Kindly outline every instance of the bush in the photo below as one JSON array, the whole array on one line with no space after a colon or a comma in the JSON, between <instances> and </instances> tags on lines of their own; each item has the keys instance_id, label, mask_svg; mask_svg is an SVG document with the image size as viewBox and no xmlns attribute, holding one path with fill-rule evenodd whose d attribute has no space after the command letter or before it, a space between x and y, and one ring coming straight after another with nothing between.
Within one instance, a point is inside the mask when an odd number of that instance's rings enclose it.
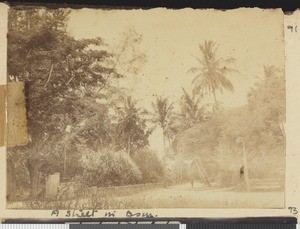
<instances>
[{"instance_id":1,"label":"bush","mask_svg":"<svg viewBox=\"0 0 300 229\"><path fill-rule=\"evenodd\" d=\"M239 174L239 170L234 170L222 169L224 170L220 170L215 179L216 183L221 186L224 187L234 187L238 185L239 185L239 183L245 179L241 178L240 178Z\"/></svg>"},{"instance_id":2,"label":"bush","mask_svg":"<svg viewBox=\"0 0 300 229\"><path fill-rule=\"evenodd\" d=\"M282 157L270 155L265 157L261 156L261 157L249 160L249 173L251 177L251 178L258 179L284 179L285 175L285 159L283 155Z\"/></svg>"},{"instance_id":3,"label":"bush","mask_svg":"<svg viewBox=\"0 0 300 229\"><path fill-rule=\"evenodd\" d=\"M165 174L167 185L172 185L180 183L189 181L191 180L191 176L190 165L189 161L185 161L184 158L175 156L171 158L167 157L164 158L165 168L166 166L165 173Z\"/></svg>"},{"instance_id":4,"label":"bush","mask_svg":"<svg viewBox=\"0 0 300 229\"><path fill-rule=\"evenodd\" d=\"M135 152L133 159L141 171L142 173L142 179L143 183L151 183L158 182L163 180L165 175L165 170L163 161L161 160L155 152L147 148L143 148Z\"/></svg>"},{"instance_id":5,"label":"bush","mask_svg":"<svg viewBox=\"0 0 300 229\"><path fill-rule=\"evenodd\" d=\"M96 186L100 187L111 186L116 186L132 184L136 184L141 180L142 176L141 172L137 166L129 156L126 152L114 152L106 149L98 152L91 151L85 154L82 159L83 171L82 178L84 183L90 186Z\"/></svg>"},{"instance_id":6,"label":"bush","mask_svg":"<svg viewBox=\"0 0 300 229\"><path fill-rule=\"evenodd\" d=\"M235 145L230 145L226 132L222 132L218 139L218 145L214 153L210 155L209 159L213 162L210 165L209 174L212 174L212 178L216 184L216 185L226 187L234 187L239 184L240 178L240 170L243 165L243 156L238 149L235 148Z\"/></svg>"}]
</instances>

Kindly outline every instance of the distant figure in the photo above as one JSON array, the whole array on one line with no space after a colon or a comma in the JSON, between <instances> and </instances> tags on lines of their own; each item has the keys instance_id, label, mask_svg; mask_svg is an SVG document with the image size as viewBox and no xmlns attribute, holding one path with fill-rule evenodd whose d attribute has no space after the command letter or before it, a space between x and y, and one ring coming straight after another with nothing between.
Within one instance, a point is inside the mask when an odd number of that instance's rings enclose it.
<instances>
[{"instance_id":1,"label":"distant figure","mask_svg":"<svg viewBox=\"0 0 300 229\"><path fill-rule=\"evenodd\" d=\"M244 178L244 167L243 165L240 169L240 177L241 179Z\"/></svg>"},{"instance_id":2,"label":"distant figure","mask_svg":"<svg viewBox=\"0 0 300 229\"><path fill-rule=\"evenodd\" d=\"M190 182L193 189L194 183L194 179L191 179Z\"/></svg>"}]
</instances>

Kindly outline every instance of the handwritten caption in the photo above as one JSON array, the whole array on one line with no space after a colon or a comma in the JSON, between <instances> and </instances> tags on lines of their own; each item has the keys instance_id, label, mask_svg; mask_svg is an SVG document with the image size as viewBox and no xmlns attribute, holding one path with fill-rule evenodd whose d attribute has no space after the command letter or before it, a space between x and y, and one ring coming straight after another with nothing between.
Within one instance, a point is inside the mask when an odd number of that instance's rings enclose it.
<instances>
[{"instance_id":1,"label":"handwritten caption","mask_svg":"<svg viewBox=\"0 0 300 229\"><path fill-rule=\"evenodd\" d=\"M84 218L91 218L96 217L96 213L98 213L98 211L96 210L70 210L62 211L58 210L54 210L51 212L51 216L56 217ZM127 209L125 216L125 217L132 218L155 218L158 216L149 212L135 212L128 210ZM107 211L109 212L105 212L103 216L97 216L98 217L103 217L112 218L116 217L116 211ZM117 217L121 217L123 216L119 216Z\"/></svg>"}]
</instances>

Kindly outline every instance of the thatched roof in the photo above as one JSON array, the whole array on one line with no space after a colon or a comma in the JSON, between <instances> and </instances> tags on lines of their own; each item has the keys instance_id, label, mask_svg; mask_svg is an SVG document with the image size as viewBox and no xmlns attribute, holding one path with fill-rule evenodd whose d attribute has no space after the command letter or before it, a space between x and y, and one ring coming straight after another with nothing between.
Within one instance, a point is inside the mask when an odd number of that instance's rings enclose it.
<instances>
[{"instance_id":1,"label":"thatched roof","mask_svg":"<svg viewBox=\"0 0 300 229\"><path fill-rule=\"evenodd\" d=\"M222 129L222 125L225 124L229 125L233 122L234 123L245 120L244 118L248 111L249 110L245 107L231 108L227 110L224 110L210 119L204 122L198 124L178 134L174 142L174 148L177 152L188 151L201 151L204 145L209 148L210 146L212 149L217 141L216 137L218 136L217 133Z\"/></svg>"}]
</instances>

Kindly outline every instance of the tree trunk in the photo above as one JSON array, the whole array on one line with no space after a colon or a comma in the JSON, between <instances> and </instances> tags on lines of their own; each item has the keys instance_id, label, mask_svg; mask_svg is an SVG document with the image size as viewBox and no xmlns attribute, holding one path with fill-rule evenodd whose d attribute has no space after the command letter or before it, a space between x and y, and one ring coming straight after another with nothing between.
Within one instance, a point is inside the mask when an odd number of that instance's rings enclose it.
<instances>
[{"instance_id":1,"label":"tree trunk","mask_svg":"<svg viewBox=\"0 0 300 229\"><path fill-rule=\"evenodd\" d=\"M215 103L215 108L218 109L218 104L215 93L215 92L214 88L213 91L212 91Z\"/></svg>"},{"instance_id":2,"label":"tree trunk","mask_svg":"<svg viewBox=\"0 0 300 229\"><path fill-rule=\"evenodd\" d=\"M131 156L131 138L129 135L128 140L128 148L127 146L128 150L128 155Z\"/></svg>"},{"instance_id":3,"label":"tree trunk","mask_svg":"<svg viewBox=\"0 0 300 229\"><path fill-rule=\"evenodd\" d=\"M37 161L33 161L29 159L28 158L27 164L27 168L29 173L30 187L30 198L34 199L36 198L38 194L39 180L39 173L40 163L36 162Z\"/></svg>"},{"instance_id":4,"label":"tree trunk","mask_svg":"<svg viewBox=\"0 0 300 229\"><path fill-rule=\"evenodd\" d=\"M36 199L35 198L37 197L38 193L38 188L39 174L38 170L33 167L32 168L27 171L29 171L30 185L30 198Z\"/></svg>"},{"instance_id":5,"label":"tree trunk","mask_svg":"<svg viewBox=\"0 0 300 229\"><path fill-rule=\"evenodd\" d=\"M166 146L165 135L163 133L163 138L164 152L164 156L166 153Z\"/></svg>"},{"instance_id":6,"label":"tree trunk","mask_svg":"<svg viewBox=\"0 0 300 229\"><path fill-rule=\"evenodd\" d=\"M168 143L168 147L170 150L171 146L171 138L169 134L167 135Z\"/></svg>"},{"instance_id":7,"label":"tree trunk","mask_svg":"<svg viewBox=\"0 0 300 229\"><path fill-rule=\"evenodd\" d=\"M65 145L64 143L64 147L63 151L64 149L63 155L64 153L63 169L63 178L66 179L67 177L67 164L68 154L67 149L68 151L68 145L70 138L69 134L67 133L64 139Z\"/></svg>"},{"instance_id":8,"label":"tree trunk","mask_svg":"<svg viewBox=\"0 0 300 229\"><path fill-rule=\"evenodd\" d=\"M65 146L64 148L64 154L63 169L63 178L66 179L67 173L67 151Z\"/></svg>"},{"instance_id":9,"label":"tree trunk","mask_svg":"<svg viewBox=\"0 0 300 229\"><path fill-rule=\"evenodd\" d=\"M13 200L16 196L16 180L15 167L11 158L7 160L7 200Z\"/></svg>"}]
</instances>

